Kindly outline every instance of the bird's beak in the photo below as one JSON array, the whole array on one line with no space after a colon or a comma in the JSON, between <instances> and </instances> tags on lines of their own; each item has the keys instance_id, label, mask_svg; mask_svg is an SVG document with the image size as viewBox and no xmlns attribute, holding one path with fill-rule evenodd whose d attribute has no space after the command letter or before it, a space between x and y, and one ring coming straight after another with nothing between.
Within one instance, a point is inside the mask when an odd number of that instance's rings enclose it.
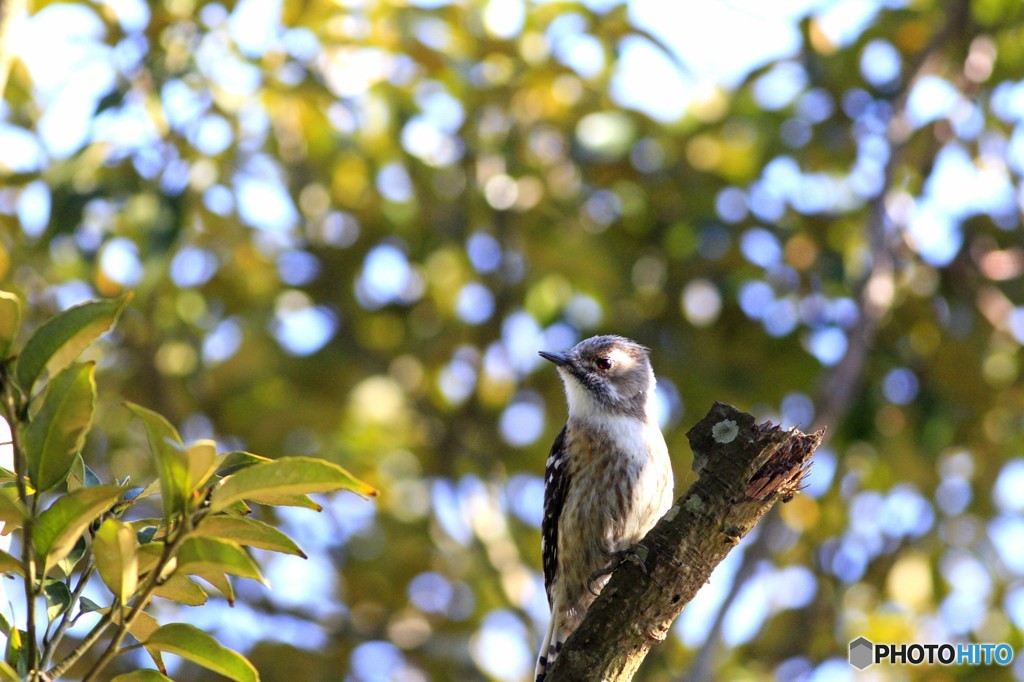
<instances>
[{"instance_id":1,"label":"bird's beak","mask_svg":"<svg viewBox=\"0 0 1024 682\"><path fill-rule=\"evenodd\" d=\"M553 363L557 366L566 366L571 364L571 360L567 354L554 352L540 351L539 355L545 359Z\"/></svg>"}]
</instances>

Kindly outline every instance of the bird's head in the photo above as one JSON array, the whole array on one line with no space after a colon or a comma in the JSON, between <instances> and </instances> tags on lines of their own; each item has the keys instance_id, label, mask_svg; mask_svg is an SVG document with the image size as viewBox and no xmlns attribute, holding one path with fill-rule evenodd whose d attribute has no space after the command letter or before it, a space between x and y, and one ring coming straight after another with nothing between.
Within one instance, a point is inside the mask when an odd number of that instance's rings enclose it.
<instances>
[{"instance_id":1,"label":"bird's head","mask_svg":"<svg viewBox=\"0 0 1024 682\"><path fill-rule=\"evenodd\" d=\"M647 421L652 415L648 412L655 406L652 396L656 381L648 357L649 349L635 342L620 336L606 335L585 339L572 348L563 352L540 351L540 355L556 365L565 386L570 417L586 419L599 419L606 416L630 416Z\"/></svg>"}]
</instances>

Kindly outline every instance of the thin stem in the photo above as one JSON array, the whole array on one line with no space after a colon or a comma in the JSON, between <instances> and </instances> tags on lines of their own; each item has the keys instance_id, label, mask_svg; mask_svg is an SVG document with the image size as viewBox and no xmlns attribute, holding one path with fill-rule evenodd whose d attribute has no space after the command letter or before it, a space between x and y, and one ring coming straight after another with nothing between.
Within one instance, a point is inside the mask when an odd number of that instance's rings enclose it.
<instances>
[{"instance_id":1,"label":"thin stem","mask_svg":"<svg viewBox=\"0 0 1024 682\"><path fill-rule=\"evenodd\" d=\"M82 678L82 682L92 682L112 660L120 653L120 646L135 620L149 602L157 588L162 584L161 575L175 554L191 528L191 523L187 523L180 527L173 541L165 545L159 561L147 578L144 588L140 593L127 616L121 619L118 630L113 637L103 653L86 675Z\"/></svg>"},{"instance_id":2,"label":"thin stem","mask_svg":"<svg viewBox=\"0 0 1024 682\"><path fill-rule=\"evenodd\" d=\"M26 601L27 615L26 631L27 635L26 650L29 670L28 680L37 679L36 604L37 593L35 589L36 569L32 536L33 523L38 503L38 493L33 498L30 514L24 519L22 527L22 562L25 576L23 582ZM20 442L18 425L23 415L11 380L7 373L7 365L3 363L0 367L0 382L3 392L3 411L10 428L17 490L19 499L24 503L28 495L25 479L27 472L27 463L25 453Z\"/></svg>"},{"instance_id":3,"label":"thin stem","mask_svg":"<svg viewBox=\"0 0 1024 682\"><path fill-rule=\"evenodd\" d=\"M79 580L71 595L71 599L68 608L64 613L57 628L49 639L44 638L44 648L43 655L39 668L44 669L49 667L58 647L66 632L77 619L77 615L73 620L71 616L95 570L95 566L90 559L80 575Z\"/></svg>"},{"instance_id":4,"label":"thin stem","mask_svg":"<svg viewBox=\"0 0 1024 682\"><path fill-rule=\"evenodd\" d=\"M72 652L56 665L48 670L46 674L49 679L56 680L61 676L89 650L98 641L113 622L114 609L110 609L100 620Z\"/></svg>"}]
</instances>

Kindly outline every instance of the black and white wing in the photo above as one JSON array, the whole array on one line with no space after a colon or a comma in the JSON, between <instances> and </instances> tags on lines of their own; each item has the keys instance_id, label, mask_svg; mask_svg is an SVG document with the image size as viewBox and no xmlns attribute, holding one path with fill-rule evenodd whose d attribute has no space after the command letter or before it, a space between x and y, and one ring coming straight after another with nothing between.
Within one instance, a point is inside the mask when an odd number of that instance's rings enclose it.
<instances>
[{"instance_id":1,"label":"black and white wing","mask_svg":"<svg viewBox=\"0 0 1024 682\"><path fill-rule=\"evenodd\" d=\"M566 446L566 429L564 425L553 443L545 468L544 513L541 529L542 533L542 558L546 590L550 604L552 604L552 586L556 577L558 562L558 532L559 522L569 483Z\"/></svg>"}]
</instances>

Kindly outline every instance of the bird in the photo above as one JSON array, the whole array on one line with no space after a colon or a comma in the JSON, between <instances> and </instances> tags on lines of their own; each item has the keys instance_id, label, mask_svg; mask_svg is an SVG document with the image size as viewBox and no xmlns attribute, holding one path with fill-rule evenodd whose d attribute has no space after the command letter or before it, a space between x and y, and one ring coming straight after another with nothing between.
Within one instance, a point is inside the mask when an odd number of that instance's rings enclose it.
<instances>
[{"instance_id":1,"label":"bird","mask_svg":"<svg viewBox=\"0 0 1024 682\"><path fill-rule=\"evenodd\" d=\"M604 335L587 338L565 352L540 351L540 356L556 366L564 387L568 408L567 421L553 443L545 465L543 517L541 527L542 564L551 619L539 653L536 669L536 682L543 682L567 638L575 630L615 568L672 506L674 479L668 451L657 417L656 382L647 347L621 336Z\"/></svg>"}]
</instances>

